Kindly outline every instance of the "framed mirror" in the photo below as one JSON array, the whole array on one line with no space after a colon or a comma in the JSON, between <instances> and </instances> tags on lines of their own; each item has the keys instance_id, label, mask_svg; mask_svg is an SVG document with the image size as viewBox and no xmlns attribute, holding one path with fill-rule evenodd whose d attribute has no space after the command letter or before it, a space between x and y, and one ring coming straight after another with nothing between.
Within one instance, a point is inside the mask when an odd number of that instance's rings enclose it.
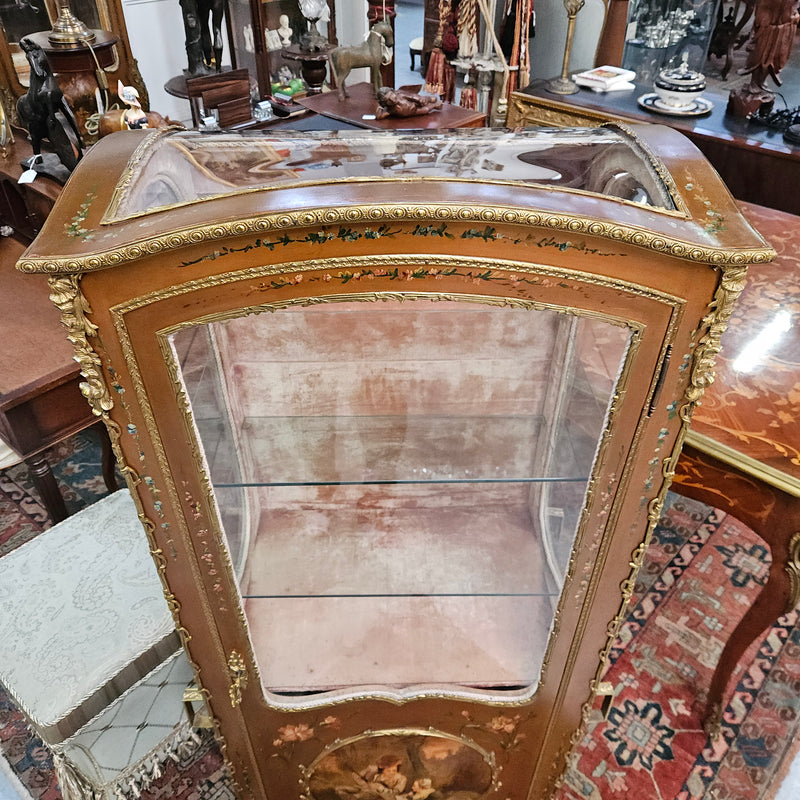
<instances>
[{"instance_id":1,"label":"framed mirror","mask_svg":"<svg viewBox=\"0 0 800 800\"><path fill-rule=\"evenodd\" d=\"M29 34L50 30L59 13L59 3L55 0L12 0L0 6L0 96L14 125L19 123L16 111L16 100L27 91L29 66L19 44L20 40ZM137 65L131 51L121 0L71 0L70 7L75 17L91 29L99 29L112 32L119 40L114 47L114 61L106 70L110 86L115 86L118 79L137 88L144 108L148 108L147 93Z\"/></svg>"}]
</instances>

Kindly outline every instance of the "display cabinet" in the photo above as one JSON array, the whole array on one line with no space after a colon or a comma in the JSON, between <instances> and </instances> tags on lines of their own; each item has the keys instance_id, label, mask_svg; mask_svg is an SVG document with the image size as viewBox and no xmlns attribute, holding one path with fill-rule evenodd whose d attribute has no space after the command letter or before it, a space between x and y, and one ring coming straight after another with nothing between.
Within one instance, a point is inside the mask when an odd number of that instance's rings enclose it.
<instances>
[{"instance_id":1,"label":"display cabinet","mask_svg":"<svg viewBox=\"0 0 800 800\"><path fill-rule=\"evenodd\" d=\"M271 84L276 83L288 84L290 79L301 77L301 68L297 60L285 58L282 51L286 47L299 45L301 36L308 32L308 23L301 12L298 0L228 0L227 12L237 66L247 68L257 81L262 99L271 93ZM335 0L327 0L327 21L319 21L316 28L333 45L337 44L335 21ZM289 31L284 33L287 43L279 32L284 15L287 19Z\"/></svg>"},{"instance_id":2,"label":"display cabinet","mask_svg":"<svg viewBox=\"0 0 800 800\"><path fill-rule=\"evenodd\" d=\"M86 397L109 428L180 632L206 698L239 796L271 800L361 798L544 798L556 786L574 737L604 709L614 688L602 680L604 667L695 407L710 379L719 341L749 263L768 261L773 252L743 220L717 176L688 141L669 129L645 128L516 132L481 130L435 135L381 133L206 135L189 132L132 132L104 139L82 160L37 239L18 263L23 272L45 272L84 371Z\"/></svg>"},{"instance_id":3,"label":"display cabinet","mask_svg":"<svg viewBox=\"0 0 800 800\"><path fill-rule=\"evenodd\" d=\"M717 11L720 0L632 0L629 7L622 64L625 68L636 71L638 83L652 83L660 70L671 64L678 66L683 55L687 56L689 68L704 73L709 44L717 21Z\"/></svg>"}]
</instances>

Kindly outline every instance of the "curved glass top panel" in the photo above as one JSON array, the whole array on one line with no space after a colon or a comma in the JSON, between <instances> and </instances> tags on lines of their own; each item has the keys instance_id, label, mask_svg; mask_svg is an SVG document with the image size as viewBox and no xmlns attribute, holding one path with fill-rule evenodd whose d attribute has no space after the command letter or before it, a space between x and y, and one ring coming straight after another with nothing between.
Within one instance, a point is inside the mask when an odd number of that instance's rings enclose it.
<instances>
[{"instance_id":1,"label":"curved glass top panel","mask_svg":"<svg viewBox=\"0 0 800 800\"><path fill-rule=\"evenodd\" d=\"M632 138L614 129L544 129L516 132L482 129L432 134L380 132L265 132L206 134L188 131L149 137L137 151L116 191L108 220L120 220L186 204L233 194L241 191L289 187L300 184L343 180L431 178L507 182L568 188L665 209L675 208L667 188L648 156Z\"/></svg>"},{"instance_id":2,"label":"curved glass top panel","mask_svg":"<svg viewBox=\"0 0 800 800\"><path fill-rule=\"evenodd\" d=\"M441 299L362 301L302 305L185 328L168 336L213 489L265 690L294 697L368 684L414 691L414 686L433 685L501 691L536 687L610 407L629 355L630 329L596 317Z\"/></svg>"}]
</instances>

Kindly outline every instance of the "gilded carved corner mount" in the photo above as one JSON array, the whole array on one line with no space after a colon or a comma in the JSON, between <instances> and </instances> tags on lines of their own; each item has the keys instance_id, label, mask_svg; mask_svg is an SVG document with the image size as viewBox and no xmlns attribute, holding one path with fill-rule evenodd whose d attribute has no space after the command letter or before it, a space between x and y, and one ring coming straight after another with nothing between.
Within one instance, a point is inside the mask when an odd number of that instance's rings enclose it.
<instances>
[{"instance_id":1,"label":"gilded carved corner mount","mask_svg":"<svg viewBox=\"0 0 800 800\"><path fill-rule=\"evenodd\" d=\"M49 297L60 311L62 322L68 331L68 338L75 350L75 359L79 364L85 380L80 387L82 392L90 404L94 413L103 419L114 406L102 374L102 363L89 340L97 335L97 328L88 318L92 311L80 290L80 275L69 275L64 277L50 277L49 282L51 292Z\"/></svg>"},{"instance_id":2,"label":"gilded carved corner mount","mask_svg":"<svg viewBox=\"0 0 800 800\"><path fill-rule=\"evenodd\" d=\"M789 598L784 613L788 613L800 603L800 530L792 536L789 545L789 553L787 563L785 568L789 578L790 586Z\"/></svg>"}]
</instances>

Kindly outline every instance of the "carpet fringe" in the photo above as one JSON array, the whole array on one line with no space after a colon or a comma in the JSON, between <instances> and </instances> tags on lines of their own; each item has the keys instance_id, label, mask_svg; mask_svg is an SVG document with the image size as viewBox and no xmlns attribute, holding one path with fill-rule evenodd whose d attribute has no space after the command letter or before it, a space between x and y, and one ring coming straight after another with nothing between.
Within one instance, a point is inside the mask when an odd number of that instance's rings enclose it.
<instances>
[{"instance_id":1,"label":"carpet fringe","mask_svg":"<svg viewBox=\"0 0 800 800\"><path fill-rule=\"evenodd\" d=\"M138 800L142 792L148 789L152 782L163 775L162 765L169 759L177 764L182 760L189 758L194 754L202 743L201 737L187 722L178 727L175 732L135 765L130 766L116 778L112 784L115 800Z\"/></svg>"},{"instance_id":2,"label":"carpet fringe","mask_svg":"<svg viewBox=\"0 0 800 800\"><path fill-rule=\"evenodd\" d=\"M63 800L139 800L143 791L147 790L153 782L163 776L163 764L169 760L177 764L190 758L196 753L203 741L201 737L187 722L183 722L166 738L138 762L129 766L111 781L104 783L87 778L58 748L52 748L53 761L57 780L63 796Z\"/></svg>"}]
</instances>

